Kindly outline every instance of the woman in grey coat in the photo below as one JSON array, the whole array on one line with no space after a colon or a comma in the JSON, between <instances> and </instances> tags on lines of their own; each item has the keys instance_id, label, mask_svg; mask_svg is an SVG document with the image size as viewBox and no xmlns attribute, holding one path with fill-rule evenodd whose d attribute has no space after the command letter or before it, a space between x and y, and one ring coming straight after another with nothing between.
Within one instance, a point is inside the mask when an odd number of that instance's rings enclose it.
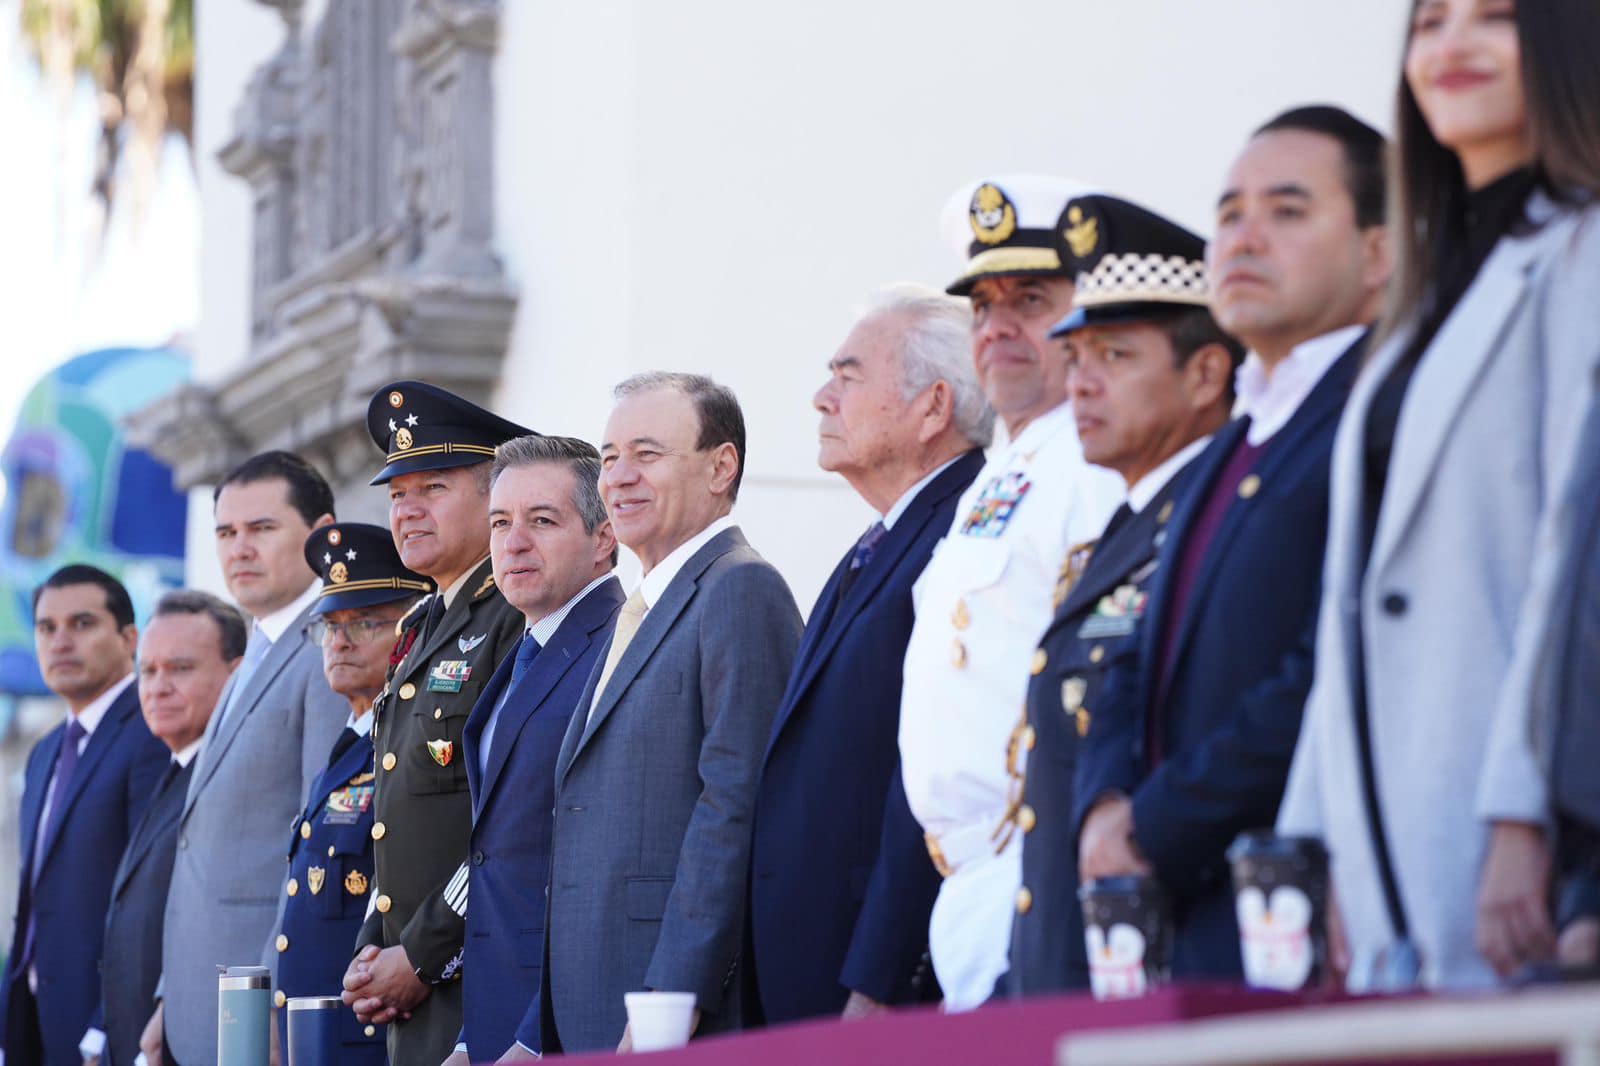
<instances>
[{"instance_id":1,"label":"woman in grey coat","mask_svg":"<svg viewBox=\"0 0 1600 1066\"><path fill-rule=\"evenodd\" d=\"M1335 445L1328 549L1313 687L1278 827L1284 832L1322 836L1332 852L1334 886L1352 963L1351 987L1480 987L1550 955L1548 801L1511 664L1540 633L1542 608L1528 593L1535 544L1572 457L1572 444L1600 351L1600 91L1591 57L1600 51L1600 9L1585 0L1415 0L1400 87L1392 202L1398 260L1387 334L1354 389Z\"/></svg>"}]
</instances>

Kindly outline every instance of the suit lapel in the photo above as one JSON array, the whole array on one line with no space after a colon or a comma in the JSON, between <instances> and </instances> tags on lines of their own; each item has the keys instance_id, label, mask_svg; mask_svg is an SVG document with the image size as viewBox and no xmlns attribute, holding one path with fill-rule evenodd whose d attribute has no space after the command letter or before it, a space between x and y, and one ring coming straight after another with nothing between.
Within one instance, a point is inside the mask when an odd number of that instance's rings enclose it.
<instances>
[{"instance_id":1,"label":"suit lapel","mask_svg":"<svg viewBox=\"0 0 1600 1066\"><path fill-rule=\"evenodd\" d=\"M1266 450L1251 473L1266 485L1272 485L1288 464L1302 461L1302 442L1330 420L1338 417L1348 396L1368 336L1363 337L1345 351L1325 373L1288 422L1270 441ZM1204 557L1199 562L1184 617L1180 619L1173 647L1167 659L1172 673L1176 672L1186 646L1194 631L1200 612L1192 608L1205 602L1211 584L1225 567L1236 544L1239 527L1252 519L1259 509L1252 498L1236 498L1230 502Z\"/></svg>"},{"instance_id":2,"label":"suit lapel","mask_svg":"<svg viewBox=\"0 0 1600 1066\"><path fill-rule=\"evenodd\" d=\"M1523 301L1530 267L1551 232L1565 232L1558 222L1532 238L1504 241L1493 251L1453 313L1449 315L1428 348L1440 355L1421 358L1408 392L1427 400L1402 404L1370 561L1374 566L1392 552L1423 495L1451 429L1458 424L1460 410L1490 357L1500 347L1500 338L1513 312Z\"/></svg>"},{"instance_id":3,"label":"suit lapel","mask_svg":"<svg viewBox=\"0 0 1600 1066\"><path fill-rule=\"evenodd\" d=\"M482 806L484 782L479 770L478 746L482 743L482 733L504 689L508 684L515 665L516 648L503 657L478 697L463 729L463 736L466 743L466 767L470 791L473 798L475 816Z\"/></svg>"},{"instance_id":4,"label":"suit lapel","mask_svg":"<svg viewBox=\"0 0 1600 1066\"><path fill-rule=\"evenodd\" d=\"M699 578L716 559L747 543L736 525L720 533L699 550L671 580L658 603L648 611L632 641L624 651L572 753L574 760L613 710L629 686L693 598Z\"/></svg>"},{"instance_id":5,"label":"suit lapel","mask_svg":"<svg viewBox=\"0 0 1600 1066\"><path fill-rule=\"evenodd\" d=\"M481 812L486 806L516 740L527 723L543 706L545 700L581 657L594 638L618 610L624 599L617 580L613 578L592 591L574 608L539 654L521 689L513 693L502 710L492 738L487 769L476 810Z\"/></svg>"},{"instance_id":6,"label":"suit lapel","mask_svg":"<svg viewBox=\"0 0 1600 1066\"><path fill-rule=\"evenodd\" d=\"M83 791L97 766L117 743L117 739L131 714L135 713L138 706L137 686L130 683L110 706L98 726L90 736L77 766L63 793L56 795L51 807L60 814L53 817L53 832L46 838L40 860L41 867L46 862L64 827L72 806Z\"/></svg>"},{"instance_id":7,"label":"suit lapel","mask_svg":"<svg viewBox=\"0 0 1600 1066\"><path fill-rule=\"evenodd\" d=\"M181 796L186 790L195 764L193 760L167 783L165 790L152 798L131 836L115 875L112 897L119 897L123 889L151 852L153 840L178 819L181 807L170 799L175 791Z\"/></svg>"},{"instance_id":8,"label":"suit lapel","mask_svg":"<svg viewBox=\"0 0 1600 1066\"><path fill-rule=\"evenodd\" d=\"M41 741L39 755L33 765L33 770L25 784L24 799L21 811L22 855L24 874L22 881L24 888L32 884L38 835L44 828L40 823L51 774L58 760L65 735L65 724L58 726Z\"/></svg>"},{"instance_id":9,"label":"suit lapel","mask_svg":"<svg viewBox=\"0 0 1600 1066\"><path fill-rule=\"evenodd\" d=\"M290 624L273 643L249 679L250 688L242 694L238 706L228 707L233 685L239 676L236 671L218 702L218 712L227 711L219 725L216 712L207 726L206 739L197 758L199 762L185 803L184 816L192 808L199 793L205 788L248 717L255 709L264 695L301 646L303 628L312 609L309 605Z\"/></svg>"},{"instance_id":10,"label":"suit lapel","mask_svg":"<svg viewBox=\"0 0 1600 1066\"><path fill-rule=\"evenodd\" d=\"M460 626L471 612L472 605L486 580L492 576L492 561L486 559L474 570L445 611L438 624L428 636L426 643L413 647L395 676L397 678L408 677L429 661L455 637ZM465 633L459 636L469 638L477 634Z\"/></svg>"}]
</instances>

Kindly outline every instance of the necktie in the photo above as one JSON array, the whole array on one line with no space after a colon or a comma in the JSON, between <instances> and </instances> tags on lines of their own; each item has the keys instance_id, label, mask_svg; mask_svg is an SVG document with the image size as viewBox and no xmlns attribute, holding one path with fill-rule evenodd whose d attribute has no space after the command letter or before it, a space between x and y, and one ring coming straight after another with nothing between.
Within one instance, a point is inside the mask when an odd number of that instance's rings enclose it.
<instances>
[{"instance_id":1,"label":"necktie","mask_svg":"<svg viewBox=\"0 0 1600 1066\"><path fill-rule=\"evenodd\" d=\"M333 766L361 737L352 727L346 726L336 740L328 762L329 767Z\"/></svg>"},{"instance_id":2,"label":"necktie","mask_svg":"<svg viewBox=\"0 0 1600 1066\"><path fill-rule=\"evenodd\" d=\"M881 521L877 521L859 538L853 550L847 572L841 577L839 596L841 600L848 594L861 573L870 563L878 546L887 533L886 527Z\"/></svg>"},{"instance_id":3,"label":"necktie","mask_svg":"<svg viewBox=\"0 0 1600 1066\"><path fill-rule=\"evenodd\" d=\"M169 763L152 794L152 798L161 796L167 789L182 770L182 766L175 757L169 759Z\"/></svg>"},{"instance_id":4,"label":"necktie","mask_svg":"<svg viewBox=\"0 0 1600 1066\"><path fill-rule=\"evenodd\" d=\"M486 776L491 747L499 715L531 670L542 647L533 637L531 633L526 631L516 651L511 675L482 730L479 740L479 772Z\"/></svg>"},{"instance_id":5,"label":"necktie","mask_svg":"<svg viewBox=\"0 0 1600 1066\"><path fill-rule=\"evenodd\" d=\"M226 704L216 716L217 722L211 735L218 735L223 722L241 701L250 684L251 679L273 643L258 624L252 630L243 659L236 669Z\"/></svg>"},{"instance_id":6,"label":"necktie","mask_svg":"<svg viewBox=\"0 0 1600 1066\"><path fill-rule=\"evenodd\" d=\"M77 719L73 718L68 723L47 795L49 808L35 840L32 870L32 884L37 884L43 857L45 843L61 820L67 789L76 771L80 756L79 743L88 733ZM22 953L23 967L30 965L34 957L36 946L36 913L38 900L34 900L30 906Z\"/></svg>"},{"instance_id":7,"label":"necktie","mask_svg":"<svg viewBox=\"0 0 1600 1066\"><path fill-rule=\"evenodd\" d=\"M419 639L419 643L424 646L432 639L434 633L441 621L446 609L443 596L441 592L434 596L430 602Z\"/></svg>"},{"instance_id":8,"label":"necktie","mask_svg":"<svg viewBox=\"0 0 1600 1066\"><path fill-rule=\"evenodd\" d=\"M619 613L615 627L612 642L595 693L595 698L589 710L590 717L602 697L618 662L636 633L648 609L644 601L641 589L636 589L624 604Z\"/></svg>"}]
</instances>

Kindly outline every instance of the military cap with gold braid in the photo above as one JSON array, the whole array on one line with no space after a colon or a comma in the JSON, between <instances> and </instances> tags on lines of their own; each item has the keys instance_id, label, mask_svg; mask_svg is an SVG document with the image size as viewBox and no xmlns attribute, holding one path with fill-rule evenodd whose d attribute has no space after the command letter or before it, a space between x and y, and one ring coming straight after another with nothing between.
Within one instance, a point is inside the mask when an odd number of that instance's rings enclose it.
<instances>
[{"instance_id":1,"label":"military cap with gold braid","mask_svg":"<svg viewBox=\"0 0 1600 1066\"><path fill-rule=\"evenodd\" d=\"M323 587L311 613L317 615L413 598L432 591L433 587L427 578L406 568L399 557L389 530L383 527L361 523L334 523L314 529L304 544L304 557L323 582Z\"/></svg>"},{"instance_id":2,"label":"military cap with gold braid","mask_svg":"<svg viewBox=\"0 0 1600 1066\"><path fill-rule=\"evenodd\" d=\"M942 213L941 226L949 240L969 255L964 272L946 288L953 295L966 296L980 278L995 276L1073 277L1073 272L1061 261L1059 227L1067 201L1090 192L1084 184L1048 175L1020 174L997 176L966 185L952 196Z\"/></svg>"},{"instance_id":3,"label":"military cap with gold braid","mask_svg":"<svg viewBox=\"0 0 1600 1066\"><path fill-rule=\"evenodd\" d=\"M371 437L386 454L386 464L370 484L382 484L401 474L472 465L492 459L497 445L513 438L535 434L531 430L503 418L441 388L420 381L406 380L392 383L378 390L369 403L367 423Z\"/></svg>"},{"instance_id":4,"label":"military cap with gold braid","mask_svg":"<svg viewBox=\"0 0 1600 1066\"><path fill-rule=\"evenodd\" d=\"M1063 257L1075 274L1074 310L1050 331L1056 337L1094 323L1142 318L1157 310L1178 307L1208 307L1210 294L1204 262L1205 240L1186 228L1136 204L1110 196L1092 195L1075 198L1067 207L1060 230Z\"/></svg>"}]
</instances>

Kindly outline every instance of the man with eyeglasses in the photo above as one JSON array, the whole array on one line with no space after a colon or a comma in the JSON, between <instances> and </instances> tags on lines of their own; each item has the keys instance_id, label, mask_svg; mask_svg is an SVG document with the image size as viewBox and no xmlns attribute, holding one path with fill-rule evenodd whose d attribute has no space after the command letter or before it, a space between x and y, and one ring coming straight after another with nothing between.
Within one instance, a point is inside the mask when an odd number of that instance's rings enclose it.
<instances>
[{"instance_id":1,"label":"man with eyeglasses","mask_svg":"<svg viewBox=\"0 0 1600 1066\"><path fill-rule=\"evenodd\" d=\"M373 704L384 685L397 623L416 599L431 589L427 579L404 566L387 530L374 524L344 523L319 527L305 540L304 557L323 582L306 627L307 637L321 648L324 674L331 689L349 703L350 715L292 828L288 851L289 873L281 900L275 945L278 952L276 1035L286 1049L288 997L337 994L369 903L374 864L372 839L375 756L370 740ZM341 1011L339 1063L380 1066L388 1060L383 1027L361 1023L352 1012Z\"/></svg>"}]
</instances>

